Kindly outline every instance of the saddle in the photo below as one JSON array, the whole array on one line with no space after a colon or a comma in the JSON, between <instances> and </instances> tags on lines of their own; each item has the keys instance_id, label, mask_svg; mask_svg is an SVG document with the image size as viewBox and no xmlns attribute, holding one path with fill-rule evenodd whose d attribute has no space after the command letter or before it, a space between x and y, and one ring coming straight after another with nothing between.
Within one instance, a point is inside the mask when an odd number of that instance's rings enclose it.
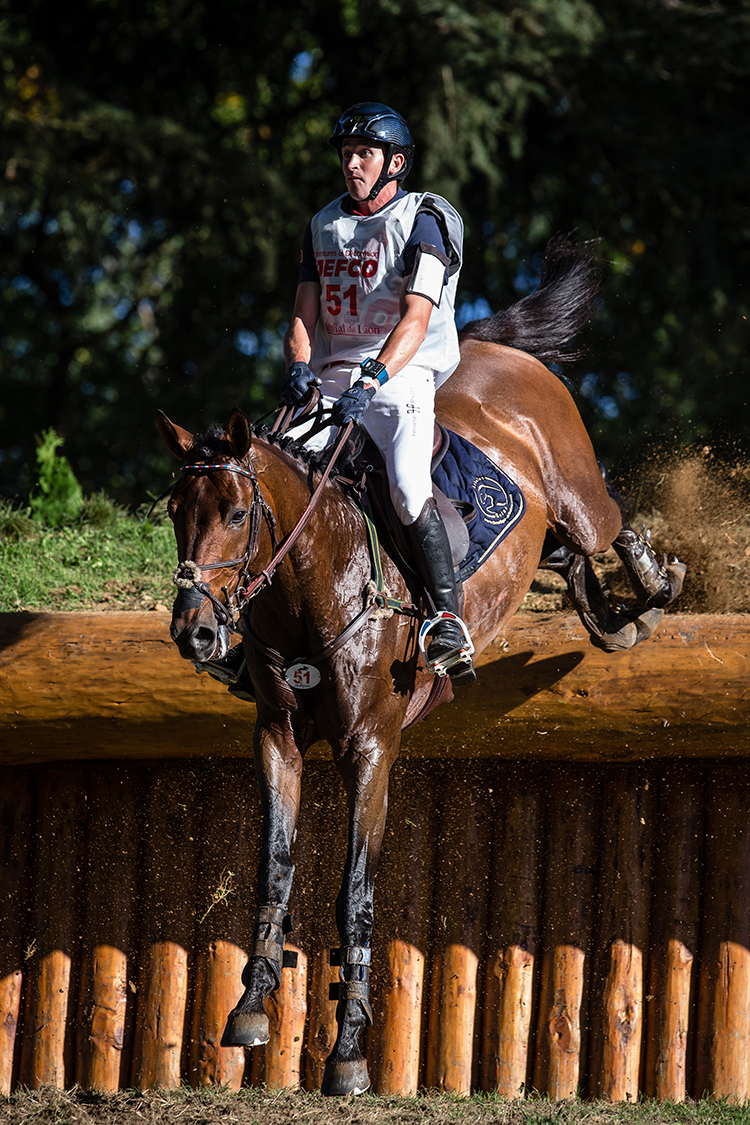
<instances>
[{"instance_id":1,"label":"saddle","mask_svg":"<svg viewBox=\"0 0 750 1125\"><path fill-rule=\"evenodd\" d=\"M525 510L525 500L519 487L480 450L470 442L436 423L431 468L434 496L449 539L457 582L461 583L477 570L522 517ZM392 555L411 587L420 586L417 572L410 558L410 549L402 524L393 507L384 462L375 445L367 439L358 462L366 469L362 500L371 510L372 516Z\"/></svg>"}]
</instances>

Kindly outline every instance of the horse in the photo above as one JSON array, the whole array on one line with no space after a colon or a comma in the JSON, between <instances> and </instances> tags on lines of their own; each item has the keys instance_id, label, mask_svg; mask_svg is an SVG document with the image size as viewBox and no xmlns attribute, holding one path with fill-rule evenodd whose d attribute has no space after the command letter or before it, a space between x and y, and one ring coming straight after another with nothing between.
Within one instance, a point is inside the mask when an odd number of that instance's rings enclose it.
<instances>
[{"instance_id":1,"label":"horse","mask_svg":"<svg viewBox=\"0 0 750 1125\"><path fill-rule=\"evenodd\" d=\"M168 501L180 561L170 635L184 658L200 663L226 654L236 611L241 606L244 651L257 702L253 747L264 822L253 946L241 980L245 990L227 1019L222 1045L261 1045L270 1038L264 1000L280 985L294 865L292 851L305 751L320 738L328 742L347 794L349 829L345 870L336 902L336 922L340 937L337 1036L324 1070L323 1093L329 1095L358 1094L369 1088L369 1074L358 1036L372 1019L369 997L370 942L374 923L374 881L385 828L389 773L399 751L402 729L423 708L435 682L424 666L416 639L420 621L408 583L387 551L381 551L381 595L372 596L372 560L363 513L348 485L331 476L295 442L256 430L236 407L226 424L198 438L160 413L156 423L166 446L184 465ZM596 288L592 264L565 242L548 249L539 289L506 311L468 326L461 338L461 364L436 395L436 415L444 426L472 442L519 484L527 501L524 516L465 585L464 616L477 652L485 648L519 607L545 554L567 578L571 596L595 644L613 651L627 648L651 635L667 603L679 594L685 568L677 561L660 568L647 545L627 524L621 503L596 457L571 393L547 365L565 355L564 347L589 316ZM588 559L617 544L640 602L628 613L609 607ZM314 668L313 687L295 680L289 671Z\"/></svg>"}]
</instances>

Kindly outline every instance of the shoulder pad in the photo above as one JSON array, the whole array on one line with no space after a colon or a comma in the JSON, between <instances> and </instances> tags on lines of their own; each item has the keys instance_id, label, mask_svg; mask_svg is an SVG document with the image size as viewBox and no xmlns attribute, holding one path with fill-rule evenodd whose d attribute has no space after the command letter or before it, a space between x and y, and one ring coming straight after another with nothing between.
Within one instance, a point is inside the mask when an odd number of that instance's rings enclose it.
<instances>
[{"instance_id":1,"label":"shoulder pad","mask_svg":"<svg viewBox=\"0 0 750 1125\"><path fill-rule=\"evenodd\" d=\"M463 224L459 215L447 202L425 193L416 214L424 213L432 215L436 221L442 237L445 251L449 259L450 264L448 270L450 276L457 272L462 262Z\"/></svg>"}]
</instances>

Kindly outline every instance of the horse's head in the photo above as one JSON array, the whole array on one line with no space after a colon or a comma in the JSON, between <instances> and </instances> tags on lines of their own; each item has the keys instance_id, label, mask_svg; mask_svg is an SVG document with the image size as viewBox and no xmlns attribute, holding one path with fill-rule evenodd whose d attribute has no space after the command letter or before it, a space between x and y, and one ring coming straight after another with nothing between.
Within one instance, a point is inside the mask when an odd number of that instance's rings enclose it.
<instances>
[{"instance_id":1,"label":"horse's head","mask_svg":"<svg viewBox=\"0 0 750 1125\"><path fill-rule=\"evenodd\" d=\"M167 447L183 464L181 475L172 489L168 505L176 536L179 564L175 574L175 582L179 589L174 605L170 632L183 658L201 662L228 652L230 613L223 608L235 592L252 546L250 541L257 526L255 477L250 461L251 432L247 417L235 408L224 433L218 429L199 439L173 423L160 411L157 416L156 425Z\"/></svg>"}]
</instances>

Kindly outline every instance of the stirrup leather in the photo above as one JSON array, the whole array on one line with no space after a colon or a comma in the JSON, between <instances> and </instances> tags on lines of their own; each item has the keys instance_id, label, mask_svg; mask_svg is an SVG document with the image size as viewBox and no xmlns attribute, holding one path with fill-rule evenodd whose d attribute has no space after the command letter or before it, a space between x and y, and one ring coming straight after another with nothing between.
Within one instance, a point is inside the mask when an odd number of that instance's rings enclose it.
<instances>
[{"instance_id":1,"label":"stirrup leather","mask_svg":"<svg viewBox=\"0 0 750 1125\"><path fill-rule=\"evenodd\" d=\"M455 666L471 664L471 658L475 650L466 625L459 616L447 610L442 610L434 618L424 620L419 632L418 641L420 651L428 671L440 677L445 677ZM431 631L444 620L453 621L460 629L464 638L464 644L452 650L433 661L428 658L426 648Z\"/></svg>"}]
</instances>

